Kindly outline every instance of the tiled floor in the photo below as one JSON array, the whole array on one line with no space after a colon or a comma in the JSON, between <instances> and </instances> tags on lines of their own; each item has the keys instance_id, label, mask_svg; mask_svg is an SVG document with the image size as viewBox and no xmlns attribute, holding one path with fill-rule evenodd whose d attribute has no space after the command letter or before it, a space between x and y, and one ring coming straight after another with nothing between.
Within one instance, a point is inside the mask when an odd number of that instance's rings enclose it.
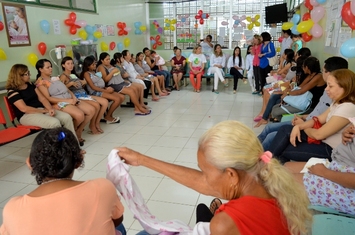
<instances>
[{"instance_id":1,"label":"tiled floor","mask_svg":"<svg viewBox=\"0 0 355 235\"><path fill-rule=\"evenodd\" d=\"M198 139L202 133L220 121L231 119L240 121L252 128L254 124L253 117L258 113L261 106L261 98L251 94L249 85L245 85L240 80L238 93L233 95L231 86L225 89L221 83L218 95L211 92L212 86L206 86L204 81L201 93L194 93L191 86L187 86L180 91L173 91L170 96L163 98L158 102L148 102L152 110L152 114L148 116L134 116L132 108L120 108L117 112L121 119L121 124L101 124L106 133L99 135L83 135L86 140L84 148L87 152L85 159L85 167L76 172L74 178L80 180L87 180L100 177L105 177L106 157L112 148L118 146L126 146L158 159L190 167L197 168L196 155ZM191 225L195 224L195 208L198 203L210 203L212 197L201 195L177 183L166 177L143 167L131 168L130 173L136 181L152 213L162 220L179 219ZM35 135L33 135L0 147L0 225L2 221L2 210L7 201L13 196L26 194L36 188L36 184L25 164L25 160L28 155L30 147ZM124 217L124 224L128 230L128 234L135 234L142 229L139 223L133 219L133 215L127 207ZM257 135L262 129L261 127L254 130Z\"/></svg>"}]
</instances>

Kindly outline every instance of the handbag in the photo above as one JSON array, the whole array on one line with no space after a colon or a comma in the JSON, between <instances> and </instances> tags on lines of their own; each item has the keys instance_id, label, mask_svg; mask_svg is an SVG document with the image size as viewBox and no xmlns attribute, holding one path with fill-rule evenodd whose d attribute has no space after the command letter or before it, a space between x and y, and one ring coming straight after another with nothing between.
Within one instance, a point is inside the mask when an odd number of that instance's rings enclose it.
<instances>
[{"instance_id":1,"label":"handbag","mask_svg":"<svg viewBox=\"0 0 355 235\"><path fill-rule=\"evenodd\" d=\"M294 95L296 96L289 95L284 97L283 100L284 102L293 107L302 111L300 112L302 113L306 111L310 108L312 101L313 95L310 91L306 91L304 94L300 95ZM281 106L287 113L291 114L285 107ZM292 90L296 90L300 88L297 87Z\"/></svg>"},{"instance_id":2,"label":"handbag","mask_svg":"<svg viewBox=\"0 0 355 235\"><path fill-rule=\"evenodd\" d=\"M268 61L269 61L269 65L272 67L276 65L277 63L278 65L278 57L276 53L274 54L276 55L270 58L267 57ZM268 46L269 50L269 53L271 53L270 45L271 41Z\"/></svg>"},{"instance_id":3,"label":"handbag","mask_svg":"<svg viewBox=\"0 0 355 235\"><path fill-rule=\"evenodd\" d=\"M311 118L314 120L314 124L312 128L314 129L318 129L322 127L322 124L320 123L318 118L314 116L314 117ZM308 136L307 138L307 142L310 144L320 144L321 142L321 140L317 140L312 138Z\"/></svg>"}]
</instances>

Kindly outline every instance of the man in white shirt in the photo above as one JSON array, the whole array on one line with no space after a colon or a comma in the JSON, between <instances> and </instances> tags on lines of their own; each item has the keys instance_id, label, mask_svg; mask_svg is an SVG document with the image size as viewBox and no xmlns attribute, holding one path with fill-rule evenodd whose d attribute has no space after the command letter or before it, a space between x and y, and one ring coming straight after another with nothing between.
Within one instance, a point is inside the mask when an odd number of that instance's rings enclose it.
<instances>
[{"instance_id":1,"label":"man in white shirt","mask_svg":"<svg viewBox=\"0 0 355 235\"><path fill-rule=\"evenodd\" d=\"M293 42L291 37L291 33L292 34L290 29L286 30L282 30L282 37L284 38L281 44L280 56L281 55L283 55L285 49L290 49Z\"/></svg>"}]
</instances>

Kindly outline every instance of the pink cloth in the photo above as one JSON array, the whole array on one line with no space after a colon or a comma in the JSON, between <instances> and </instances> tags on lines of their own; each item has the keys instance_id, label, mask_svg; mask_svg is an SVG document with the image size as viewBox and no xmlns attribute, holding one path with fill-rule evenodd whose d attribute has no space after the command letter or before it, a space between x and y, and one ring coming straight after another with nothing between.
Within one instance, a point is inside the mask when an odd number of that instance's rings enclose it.
<instances>
[{"instance_id":1,"label":"pink cloth","mask_svg":"<svg viewBox=\"0 0 355 235\"><path fill-rule=\"evenodd\" d=\"M256 45L252 47L252 50L254 55L253 62L253 66L259 66L260 62L260 59L258 55L260 54L261 50L261 48L262 44L258 45Z\"/></svg>"}]
</instances>

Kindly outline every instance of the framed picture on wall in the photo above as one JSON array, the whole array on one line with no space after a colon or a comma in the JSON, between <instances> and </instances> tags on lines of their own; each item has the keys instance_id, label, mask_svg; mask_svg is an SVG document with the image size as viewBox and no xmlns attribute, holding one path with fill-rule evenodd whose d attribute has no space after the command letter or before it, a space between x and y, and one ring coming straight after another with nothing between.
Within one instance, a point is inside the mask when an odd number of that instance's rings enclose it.
<instances>
[{"instance_id":1,"label":"framed picture on wall","mask_svg":"<svg viewBox=\"0 0 355 235\"><path fill-rule=\"evenodd\" d=\"M25 5L5 3L2 3L3 13L7 34L9 47L22 46L30 46L31 44L29 32Z\"/></svg>"}]
</instances>

